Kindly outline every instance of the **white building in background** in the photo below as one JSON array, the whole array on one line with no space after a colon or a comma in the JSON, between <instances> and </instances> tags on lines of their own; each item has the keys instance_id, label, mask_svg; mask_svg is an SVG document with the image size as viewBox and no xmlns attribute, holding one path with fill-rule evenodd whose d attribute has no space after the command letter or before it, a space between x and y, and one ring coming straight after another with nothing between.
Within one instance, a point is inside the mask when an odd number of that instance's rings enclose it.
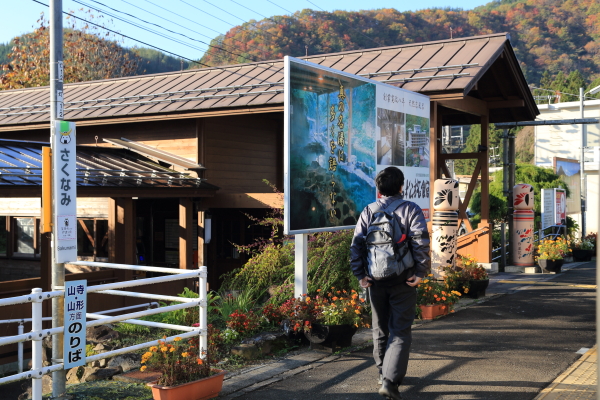
<instances>
[{"instance_id":1,"label":"white building in background","mask_svg":"<svg viewBox=\"0 0 600 400\"><path fill-rule=\"evenodd\" d=\"M578 163L580 159L581 137L581 125L548 125L546 126L535 126L535 165L556 169L557 165L570 166L571 172L577 171L577 175L571 179L576 186L570 185L572 195L567 204L567 214L576 220L581 227L580 198L580 179ZM598 232L598 223L600 203L600 184L599 179L600 149L600 124L587 124L584 144L586 148L584 169L587 183L586 233ZM580 101L545 105L538 105L540 112L537 120L550 120L573 119L581 118L580 109ZM595 118L600 119L600 100L585 101L584 110L584 118Z\"/></svg>"}]
</instances>

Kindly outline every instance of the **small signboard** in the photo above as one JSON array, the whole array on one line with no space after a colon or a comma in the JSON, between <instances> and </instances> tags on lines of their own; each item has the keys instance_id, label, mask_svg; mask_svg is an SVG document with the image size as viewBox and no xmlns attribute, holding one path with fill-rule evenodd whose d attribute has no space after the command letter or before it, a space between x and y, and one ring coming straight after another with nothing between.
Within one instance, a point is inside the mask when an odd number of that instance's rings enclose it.
<instances>
[{"instance_id":1,"label":"small signboard","mask_svg":"<svg viewBox=\"0 0 600 400\"><path fill-rule=\"evenodd\" d=\"M542 229L545 229L551 226L561 225L566 226L567 209L566 204L567 201L565 189L554 188L552 189L542 189Z\"/></svg>"},{"instance_id":2,"label":"small signboard","mask_svg":"<svg viewBox=\"0 0 600 400\"><path fill-rule=\"evenodd\" d=\"M86 321L87 299L87 280L65 281L64 314L64 340L63 344L64 362L64 369L85 365L86 361Z\"/></svg>"},{"instance_id":3,"label":"small signboard","mask_svg":"<svg viewBox=\"0 0 600 400\"><path fill-rule=\"evenodd\" d=\"M77 260L77 239L76 180L76 134L75 123L66 121L55 121L52 147L53 151L53 172L52 179L54 203L53 209L54 221L54 232L55 262L62 263Z\"/></svg>"}]
</instances>

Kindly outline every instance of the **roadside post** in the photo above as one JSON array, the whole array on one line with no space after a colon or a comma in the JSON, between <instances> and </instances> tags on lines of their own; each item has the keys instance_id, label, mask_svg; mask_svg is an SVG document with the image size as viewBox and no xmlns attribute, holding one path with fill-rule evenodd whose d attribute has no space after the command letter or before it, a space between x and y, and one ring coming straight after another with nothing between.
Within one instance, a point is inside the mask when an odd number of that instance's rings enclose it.
<instances>
[{"instance_id":1,"label":"roadside post","mask_svg":"<svg viewBox=\"0 0 600 400\"><path fill-rule=\"evenodd\" d=\"M61 159L56 146L56 142L61 135L57 131L64 116L63 89L64 72L63 59L63 47L62 0L50 0L49 5L50 21L49 25L50 47L50 58L49 62L50 78L50 124L51 134L50 139L53 158L52 166L54 171L53 178L56 178L57 159ZM57 246L57 231L56 222L58 197L57 182L53 179L52 188L52 198L53 220L52 249L51 290L64 290L65 275L63 262L57 260L56 250ZM64 369L52 372L52 399L63 399L66 391L66 373ZM64 297L54 297L52 301L52 327L57 328L64 325L63 311ZM63 361L63 339L61 334L52 336L52 361L53 365ZM76 183L74 173L71 186L75 187ZM72 157L74 166L75 153L73 152ZM73 188L73 202L75 199L75 192ZM73 133L73 146L75 142Z\"/></svg>"}]
</instances>

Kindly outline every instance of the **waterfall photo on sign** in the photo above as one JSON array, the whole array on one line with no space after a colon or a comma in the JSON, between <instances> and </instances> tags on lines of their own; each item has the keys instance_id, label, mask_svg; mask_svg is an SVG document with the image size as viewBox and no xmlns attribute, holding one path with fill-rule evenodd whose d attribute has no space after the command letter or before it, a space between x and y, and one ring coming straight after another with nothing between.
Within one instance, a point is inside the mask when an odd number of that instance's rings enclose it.
<instances>
[{"instance_id":1,"label":"waterfall photo on sign","mask_svg":"<svg viewBox=\"0 0 600 400\"><path fill-rule=\"evenodd\" d=\"M293 234L353 228L362 210L377 198L375 179L377 172L389 166L398 166L403 170L406 180L405 188L406 198L417 203L428 217L429 199L429 100L426 96L287 56L285 62L285 148L284 153L285 233Z\"/></svg>"}]
</instances>

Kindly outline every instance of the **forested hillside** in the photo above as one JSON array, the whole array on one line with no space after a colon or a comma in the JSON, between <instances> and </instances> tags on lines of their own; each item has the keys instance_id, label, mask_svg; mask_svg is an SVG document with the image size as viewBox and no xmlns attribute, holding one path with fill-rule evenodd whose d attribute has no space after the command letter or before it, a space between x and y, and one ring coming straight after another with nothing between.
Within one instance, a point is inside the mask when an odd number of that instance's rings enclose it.
<instances>
[{"instance_id":1,"label":"forested hillside","mask_svg":"<svg viewBox=\"0 0 600 400\"><path fill-rule=\"evenodd\" d=\"M232 64L254 60L278 59L285 55L300 56L367 48L444 39L450 38L451 30L454 38L493 33L508 32L527 79L530 83L539 84L546 70L551 80L561 71L567 76L573 71L579 71L586 83L600 77L600 2L595 0L503 0L492 2L473 10L451 9L430 9L413 12L399 12L394 9L325 12L305 9L291 15L275 16L258 21L252 20L234 28L213 40L214 47L203 56L202 62L212 65ZM231 52L220 51L217 47L223 47Z\"/></svg>"}]
</instances>

